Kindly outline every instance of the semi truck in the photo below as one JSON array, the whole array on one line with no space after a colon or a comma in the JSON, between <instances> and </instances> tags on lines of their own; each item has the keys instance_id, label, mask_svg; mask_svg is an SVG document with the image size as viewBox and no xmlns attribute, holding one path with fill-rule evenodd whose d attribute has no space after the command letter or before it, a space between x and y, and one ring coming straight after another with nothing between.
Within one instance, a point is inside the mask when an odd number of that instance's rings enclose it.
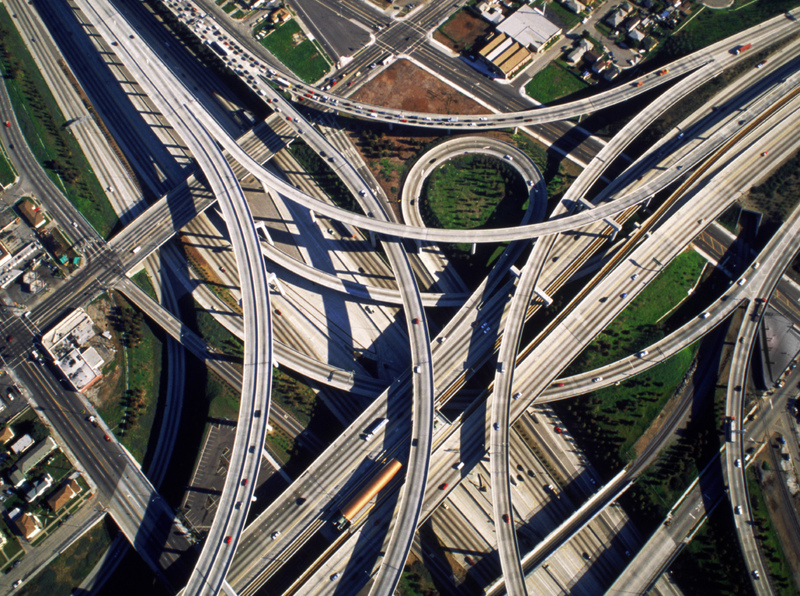
<instances>
[{"instance_id":1,"label":"semi truck","mask_svg":"<svg viewBox=\"0 0 800 596\"><path fill-rule=\"evenodd\" d=\"M738 55L742 52L749 50L752 46L752 45L753 44L749 43L748 44L740 45L733 49L733 51L734 55Z\"/></svg>"},{"instance_id":2,"label":"semi truck","mask_svg":"<svg viewBox=\"0 0 800 596\"><path fill-rule=\"evenodd\" d=\"M382 418L374 421L365 429L363 437L364 440L367 441L371 440L374 436L374 435L388 424L388 418Z\"/></svg>"},{"instance_id":3,"label":"semi truck","mask_svg":"<svg viewBox=\"0 0 800 596\"><path fill-rule=\"evenodd\" d=\"M396 458L389 461L373 479L341 507L339 511L340 515L334 522L334 527L338 530L342 531L348 527L356 515L390 482L402 467L402 465Z\"/></svg>"}]
</instances>

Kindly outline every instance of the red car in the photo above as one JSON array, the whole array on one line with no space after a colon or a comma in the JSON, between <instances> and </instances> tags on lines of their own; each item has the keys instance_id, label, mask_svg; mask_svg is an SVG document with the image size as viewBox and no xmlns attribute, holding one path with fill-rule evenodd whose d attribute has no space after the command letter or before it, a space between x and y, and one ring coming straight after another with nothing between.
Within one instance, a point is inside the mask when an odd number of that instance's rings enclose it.
<instances>
[{"instance_id":1,"label":"red car","mask_svg":"<svg viewBox=\"0 0 800 596\"><path fill-rule=\"evenodd\" d=\"M242 480L242 486L247 486L248 481L249 480L245 478L245 479Z\"/></svg>"},{"instance_id":2,"label":"red car","mask_svg":"<svg viewBox=\"0 0 800 596\"><path fill-rule=\"evenodd\" d=\"M507 514L503 514L503 520L505 523L509 523L510 521L509 515Z\"/></svg>"},{"instance_id":3,"label":"red car","mask_svg":"<svg viewBox=\"0 0 800 596\"><path fill-rule=\"evenodd\" d=\"M110 442L110 440L111 440L109 435L105 435L104 437L105 441Z\"/></svg>"},{"instance_id":4,"label":"red car","mask_svg":"<svg viewBox=\"0 0 800 596\"><path fill-rule=\"evenodd\" d=\"M553 385L556 387L563 387L566 385L562 382L560 382Z\"/></svg>"},{"instance_id":5,"label":"red car","mask_svg":"<svg viewBox=\"0 0 800 596\"><path fill-rule=\"evenodd\" d=\"M224 540L225 544L227 545L231 544L232 538L231 536L227 536Z\"/></svg>"},{"instance_id":6,"label":"red car","mask_svg":"<svg viewBox=\"0 0 800 596\"><path fill-rule=\"evenodd\" d=\"M555 426L554 429L557 434L562 434L562 430L559 426Z\"/></svg>"},{"instance_id":7,"label":"red car","mask_svg":"<svg viewBox=\"0 0 800 596\"><path fill-rule=\"evenodd\" d=\"M414 318L412 321L412 323L416 325L417 324L419 324L419 320L418 318Z\"/></svg>"},{"instance_id":8,"label":"red car","mask_svg":"<svg viewBox=\"0 0 800 596\"><path fill-rule=\"evenodd\" d=\"M447 483L443 483L439 488L440 490L444 490L448 488L449 484Z\"/></svg>"}]
</instances>

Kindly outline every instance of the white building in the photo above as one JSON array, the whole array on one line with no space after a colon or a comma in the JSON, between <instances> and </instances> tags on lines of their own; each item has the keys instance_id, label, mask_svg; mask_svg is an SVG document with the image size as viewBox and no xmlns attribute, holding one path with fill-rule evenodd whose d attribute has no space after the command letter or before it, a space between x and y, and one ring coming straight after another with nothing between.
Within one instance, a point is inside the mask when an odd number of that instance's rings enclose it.
<instances>
[{"instance_id":1,"label":"white building","mask_svg":"<svg viewBox=\"0 0 800 596\"><path fill-rule=\"evenodd\" d=\"M562 33L560 28L545 17L539 9L525 5L496 26L497 31L502 32L533 52L537 53L546 45Z\"/></svg>"}]
</instances>

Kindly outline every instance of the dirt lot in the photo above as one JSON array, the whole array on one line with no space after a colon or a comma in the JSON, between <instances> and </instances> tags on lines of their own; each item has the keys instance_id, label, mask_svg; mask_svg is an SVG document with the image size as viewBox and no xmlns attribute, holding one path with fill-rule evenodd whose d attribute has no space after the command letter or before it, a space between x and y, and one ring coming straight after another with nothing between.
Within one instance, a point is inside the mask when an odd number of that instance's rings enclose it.
<instances>
[{"instance_id":1,"label":"dirt lot","mask_svg":"<svg viewBox=\"0 0 800 596\"><path fill-rule=\"evenodd\" d=\"M470 50L475 45L476 41L484 37L492 28L491 24L473 15L472 13L465 10L460 10L448 21L434 32L434 39L456 52L460 53L465 50Z\"/></svg>"},{"instance_id":2,"label":"dirt lot","mask_svg":"<svg viewBox=\"0 0 800 596\"><path fill-rule=\"evenodd\" d=\"M120 383L123 368L118 361L117 366L104 366L103 379L87 391L87 397L94 406L102 410L111 402L119 399L121 394ZM93 321L96 330L100 334L109 330L112 334L112 340L102 339L104 345L114 349L119 356L123 353L120 339L109 319L113 305L108 298L90 303L85 309Z\"/></svg>"},{"instance_id":3,"label":"dirt lot","mask_svg":"<svg viewBox=\"0 0 800 596\"><path fill-rule=\"evenodd\" d=\"M369 83L357 91L353 98L364 102L393 108L434 113L483 114L490 113L487 109L447 85L407 60L398 60ZM396 127L390 132L382 125L373 127L370 123L359 121L351 130L350 136L393 204L397 201L400 182L412 159L431 143L446 135L443 131L406 127ZM415 85L407 85L408 80L415 80Z\"/></svg>"}]
</instances>

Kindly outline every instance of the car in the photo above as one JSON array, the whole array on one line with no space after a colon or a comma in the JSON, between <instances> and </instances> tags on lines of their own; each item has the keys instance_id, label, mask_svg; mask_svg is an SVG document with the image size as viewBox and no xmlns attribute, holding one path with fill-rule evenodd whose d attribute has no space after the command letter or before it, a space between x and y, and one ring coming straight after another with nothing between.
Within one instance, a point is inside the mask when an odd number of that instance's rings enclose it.
<instances>
[{"instance_id":1,"label":"car","mask_svg":"<svg viewBox=\"0 0 800 596\"><path fill-rule=\"evenodd\" d=\"M710 315L710 313L708 312L704 312L704 313L700 315L702 319L707 319Z\"/></svg>"},{"instance_id":2,"label":"car","mask_svg":"<svg viewBox=\"0 0 800 596\"><path fill-rule=\"evenodd\" d=\"M241 508L241 501L240 501L235 504L235 508L236 510L240 510Z\"/></svg>"},{"instance_id":3,"label":"car","mask_svg":"<svg viewBox=\"0 0 800 596\"><path fill-rule=\"evenodd\" d=\"M648 350L643 350L639 352L638 351L637 356L640 358L642 358L648 355Z\"/></svg>"},{"instance_id":4,"label":"car","mask_svg":"<svg viewBox=\"0 0 800 596\"><path fill-rule=\"evenodd\" d=\"M737 281L737 285L740 286L746 285L745 284L747 280L746 279L746 278L742 278Z\"/></svg>"},{"instance_id":5,"label":"car","mask_svg":"<svg viewBox=\"0 0 800 596\"><path fill-rule=\"evenodd\" d=\"M735 467L739 468L740 466L741 468L741 459L739 458L737 458L734 463Z\"/></svg>"},{"instance_id":6,"label":"car","mask_svg":"<svg viewBox=\"0 0 800 596\"><path fill-rule=\"evenodd\" d=\"M759 69L763 67L766 63L768 61L764 60L756 64L755 68Z\"/></svg>"},{"instance_id":7,"label":"car","mask_svg":"<svg viewBox=\"0 0 800 596\"><path fill-rule=\"evenodd\" d=\"M760 575L758 570L757 569L753 569L755 570L752 570L752 574L754 578L755 579L760 579Z\"/></svg>"},{"instance_id":8,"label":"car","mask_svg":"<svg viewBox=\"0 0 800 596\"><path fill-rule=\"evenodd\" d=\"M111 440L109 435L104 435L104 439L106 442L110 442Z\"/></svg>"},{"instance_id":9,"label":"car","mask_svg":"<svg viewBox=\"0 0 800 596\"><path fill-rule=\"evenodd\" d=\"M558 426L556 426L555 425L554 430L557 434L561 434L563 433L562 429Z\"/></svg>"},{"instance_id":10,"label":"car","mask_svg":"<svg viewBox=\"0 0 800 596\"><path fill-rule=\"evenodd\" d=\"M439 487L440 490L444 490L448 488L449 484L445 482L446 483L441 484Z\"/></svg>"},{"instance_id":11,"label":"car","mask_svg":"<svg viewBox=\"0 0 800 596\"><path fill-rule=\"evenodd\" d=\"M224 266L220 266L219 269L222 272L226 272L226 270Z\"/></svg>"},{"instance_id":12,"label":"car","mask_svg":"<svg viewBox=\"0 0 800 596\"><path fill-rule=\"evenodd\" d=\"M557 387L564 387L565 385L565 383L561 382L557 382L559 383L554 383L554 386Z\"/></svg>"},{"instance_id":13,"label":"car","mask_svg":"<svg viewBox=\"0 0 800 596\"><path fill-rule=\"evenodd\" d=\"M248 479L246 478L244 478L241 483L241 486L246 487L248 483Z\"/></svg>"},{"instance_id":14,"label":"car","mask_svg":"<svg viewBox=\"0 0 800 596\"><path fill-rule=\"evenodd\" d=\"M588 552L583 552L582 554L583 558L587 560L591 560L591 557Z\"/></svg>"},{"instance_id":15,"label":"car","mask_svg":"<svg viewBox=\"0 0 800 596\"><path fill-rule=\"evenodd\" d=\"M503 514L502 518L505 523L510 523L510 518L508 514Z\"/></svg>"},{"instance_id":16,"label":"car","mask_svg":"<svg viewBox=\"0 0 800 596\"><path fill-rule=\"evenodd\" d=\"M7 342L11 343L14 340L14 336L12 335L8 335L6 338Z\"/></svg>"},{"instance_id":17,"label":"car","mask_svg":"<svg viewBox=\"0 0 800 596\"><path fill-rule=\"evenodd\" d=\"M516 400L520 398L521 397L521 393L519 391L512 396L512 399Z\"/></svg>"},{"instance_id":18,"label":"car","mask_svg":"<svg viewBox=\"0 0 800 596\"><path fill-rule=\"evenodd\" d=\"M276 308L273 312L278 316L282 316L282 312L281 310Z\"/></svg>"},{"instance_id":19,"label":"car","mask_svg":"<svg viewBox=\"0 0 800 596\"><path fill-rule=\"evenodd\" d=\"M333 574L330 577L330 581L336 581L340 576L340 574L338 572Z\"/></svg>"},{"instance_id":20,"label":"car","mask_svg":"<svg viewBox=\"0 0 800 596\"><path fill-rule=\"evenodd\" d=\"M232 541L232 536L228 536L224 539L224 543L227 545L230 545Z\"/></svg>"},{"instance_id":21,"label":"car","mask_svg":"<svg viewBox=\"0 0 800 596\"><path fill-rule=\"evenodd\" d=\"M742 513L742 507L739 505L738 504L735 508L735 514L737 515L741 515Z\"/></svg>"},{"instance_id":22,"label":"car","mask_svg":"<svg viewBox=\"0 0 800 596\"><path fill-rule=\"evenodd\" d=\"M412 318L412 324L413 324L417 325L420 322L418 318L414 318L413 320Z\"/></svg>"},{"instance_id":23,"label":"car","mask_svg":"<svg viewBox=\"0 0 800 596\"><path fill-rule=\"evenodd\" d=\"M493 427L495 431L499 431L500 427L499 423L495 422L493 425Z\"/></svg>"},{"instance_id":24,"label":"car","mask_svg":"<svg viewBox=\"0 0 800 596\"><path fill-rule=\"evenodd\" d=\"M628 294L627 292L623 292L620 296L621 299L623 299L627 298Z\"/></svg>"},{"instance_id":25,"label":"car","mask_svg":"<svg viewBox=\"0 0 800 596\"><path fill-rule=\"evenodd\" d=\"M22 584L22 580L20 579L16 581L12 584L13 589L14 588L17 588L21 586Z\"/></svg>"},{"instance_id":26,"label":"car","mask_svg":"<svg viewBox=\"0 0 800 596\"><path fill-rule=\"evenodd\" d=\"M638 279L639 275L640 274L636 273L631 276L631 280L632 280L636 281L634 280Z\"/></svg>"},{"instance_id":27,"label":"car","mask_svg":"<svg viewBox=\"0 0 800 596\"><path fill-rule=\"evenodd\" d=\"M513 161L513 159L510 155L506 154L505 156L504 154L504 159L508 160L509 161Z\"/></svg>"},{"instance_id":28,"label":"car","mask_svg":"<svg viewBox=\"0 0 800 596\"><path fill-rule=\"evenodd\" d=\"M276 540L280 535L281 534L280 531L274 531L271 535L271 539L274 540Z\"/></svg>"},{"instance_id":29,"label":"car","mask_svg":"<svg viewBox=\"0 0 800 596\"><path fill-rule=\"evenodd\" d=\"M765 151L761 153L761 157L764 157L768 155L768 151Z\"/></svg>"},{"instance_id":30,"label":"car","mask_svg":"<svg viewBox=\"0 0 800 596\"><path fill-rule=\"evenodd\" d=\"M599 382L603 380L603 377L601 376L597 376L599 377L594 377L592 380L592 382Z\"/></svg>"},{"instance_id":31,"label":"car","mask_svg":"<svg viewBox=\"0 0 800 596\"><path fill-rule=\"evenodd\" d=\"M5 124L6 127L11 127L11 125L10 121L6 121Z\"/></svg>"}]
</instances>

